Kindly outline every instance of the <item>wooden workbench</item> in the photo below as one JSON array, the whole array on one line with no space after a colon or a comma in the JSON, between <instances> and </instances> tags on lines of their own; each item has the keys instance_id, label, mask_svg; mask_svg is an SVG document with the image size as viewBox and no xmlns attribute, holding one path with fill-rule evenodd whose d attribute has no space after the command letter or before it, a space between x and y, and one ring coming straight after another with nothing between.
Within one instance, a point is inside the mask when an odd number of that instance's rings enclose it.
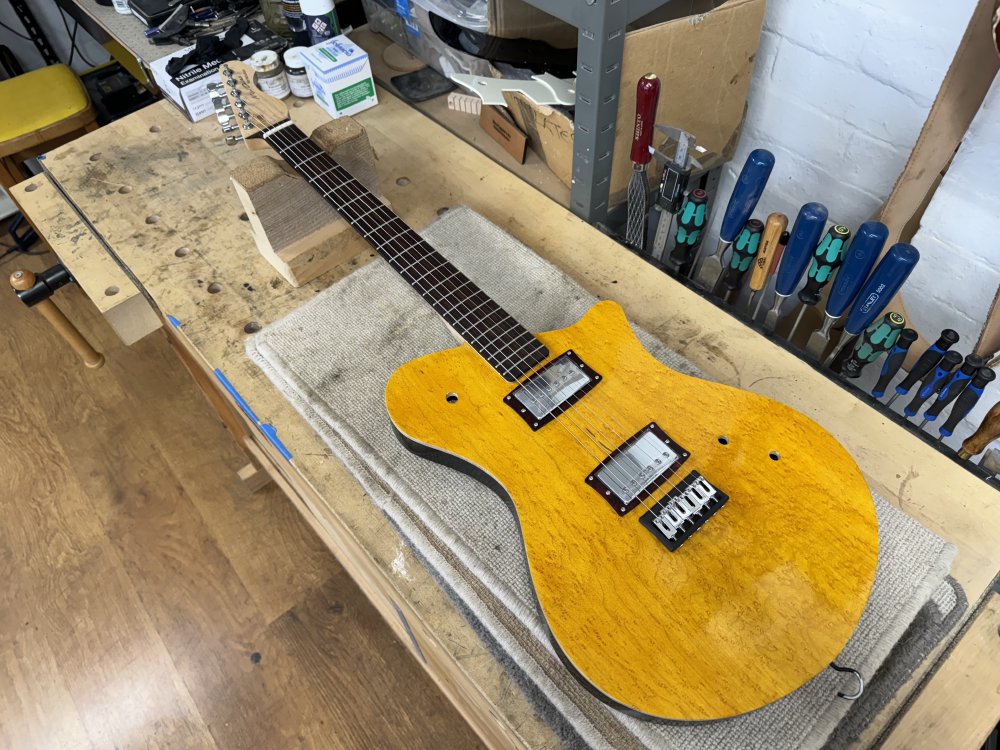
<instances>
[{"instance_id":1,"label":"wooden workbench","mask_svg":"<svg viewBox=\"0 0 1000 750\"><path fill-rule=\"evenodd\" d=\"M176 320L163 329L209 397L251 455L264 464L448 696L490 747L548 747L557 742L453 605L327 447L244 354L245 331L278 319L372 256L366 252L302 288L292 290L257 253L228 180L228 170L252 156L244 148L226 149L212 120L192 125L163 101L50 153L44 163L66 195L38 177L14 189L15 198L73 272L97 275L82 284L91 296L115 287L114 297L123 301L141 294L165 317ZM375 147L383 192L403 219L420 230L447 207L465 203L562 268L597 296L619 300L633 320L649 329L715 379L779 399L818 420L852 452L873 488L960 548L953 572L973 603L989 597L989 587L1000 566L1000 497L993 489L802 362L656 270L418 112L380 90L380 105L358 116ZM977 748L1000 716L996 695L1000 689L1000 607L992 596L915 702L913 711L899 711L928 670L920 669L858 742L865 746L890 730L887 747ZM296 458L289 464L238 412L211 374L219 367L265 423L274 424ZM307 131L326 117L310 102L299 102L292 115ZM99 254L109 249L122 267Z\"/></svg>"}]
</instances>

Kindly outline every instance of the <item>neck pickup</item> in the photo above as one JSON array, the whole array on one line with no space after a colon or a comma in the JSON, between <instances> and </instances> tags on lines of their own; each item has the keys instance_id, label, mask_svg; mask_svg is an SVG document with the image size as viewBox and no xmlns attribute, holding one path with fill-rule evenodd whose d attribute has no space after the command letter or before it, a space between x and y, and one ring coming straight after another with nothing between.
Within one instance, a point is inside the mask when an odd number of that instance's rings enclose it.
<instances>
[{"instance_id":1,"label":"neck pickup","mask_svg":"<svg viewBox=\"0 0 1000 750\"><path fill-rule=\"evenodd\" d=\"M324 198L494 369L510 382L516 382L548 357L548 351L544 345L404 222L356 179L293 124L282 124L263 133L264 140Z\"/></svg>"}]
</instances>

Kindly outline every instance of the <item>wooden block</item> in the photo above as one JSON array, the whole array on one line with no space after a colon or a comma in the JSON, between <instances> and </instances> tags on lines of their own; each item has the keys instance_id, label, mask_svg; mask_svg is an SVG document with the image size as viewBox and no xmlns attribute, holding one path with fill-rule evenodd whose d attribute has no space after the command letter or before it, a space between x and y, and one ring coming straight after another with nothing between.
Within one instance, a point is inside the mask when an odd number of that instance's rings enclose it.
<instances>
[{"instance_id":1,"label":"wooden block","mask_svg":"<svg viewBox=\"0 0 1000 750\"><path fill-rule=\"evenodd\" d=\"M527 144L527 136L510 118L501 108L493 106L483 106L480 115L480 127L499 144L520 164L524 163Z\"/></svg>"},{"instance_id":2,"label":"wooden block","mask_svg":"<svg viewBox=\"0 0 1000 750\"><path fill-rule=\"evenodd\" d=\"M233 170L231 180L247 215L255 242L263 257L295 287L303 285L330 269L364 251L366 244L347 224L333 208L300 176L285 163L269 156L261 156ZM374 155L364 129L352 118L346 117L324 123L310 136L376 196L380 191L374 165Z\"/></svg>"},{"instance_id":3,"label":"wooden block","mask_svg":"<svg viewBox=\"0 0 1000 750\"><path fill-rule=\"evenodd\" d=\"M251 461L237 471L237 475L240 481L247 490L252 494L270 484L272 480L269 474Z\"/></svg>"}]
</instances>

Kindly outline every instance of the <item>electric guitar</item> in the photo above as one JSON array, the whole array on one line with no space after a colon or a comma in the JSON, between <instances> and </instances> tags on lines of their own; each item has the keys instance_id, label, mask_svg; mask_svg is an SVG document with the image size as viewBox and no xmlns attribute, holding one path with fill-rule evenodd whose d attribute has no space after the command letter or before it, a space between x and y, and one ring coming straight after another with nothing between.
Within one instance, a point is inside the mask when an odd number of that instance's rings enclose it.
<instances>
[{"instance_id":1,"label":"electric guitar","mask_svg":"<svg viewBox=\"0 0 1000 750\"><path fill-rule=\"evenodd\" d=\"M232 61L220 67L223 128L241 133L249 146L269 147L311 184L466 342L458 347L419 358L400 368L385 386L387 413L401 441L417 454L475 476L508 501L518 519L534 590L556 651L573 674L604 702L642 717L693 721L719 719L749 712L789 694L830 665L855 630L873 585L878 553L878 531L873 499L853 459L829 433L799 412L762 396L677 373L655 360L635 338L619 305L600 301L573 327L542 333L529 332L289 121L286 107L254 87L252 69Z\"/></svg>"}]
</instances>

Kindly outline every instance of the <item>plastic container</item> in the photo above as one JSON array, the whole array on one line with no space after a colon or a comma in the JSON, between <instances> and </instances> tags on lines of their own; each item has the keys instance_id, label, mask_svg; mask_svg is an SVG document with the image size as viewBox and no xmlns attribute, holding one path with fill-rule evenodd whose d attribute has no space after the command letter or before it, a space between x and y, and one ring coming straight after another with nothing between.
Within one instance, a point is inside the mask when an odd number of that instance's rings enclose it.
<instances>
[{"instance_id":1,"label":"plastic container","mask_svg":"<svg viewBox=\"0 0 1000 750\"><path fill-rule=\"evenodd\" d=\"M291 91L284 67L278 53L272 50L262 50L252 55L247 62L256 72L256 82L261 91L273 97L281 99L290 95Z\"/></svg>"},{"instance_id":2,"label":"plastic container","mask_svg":"<svg viewBox=\"0 0 1000 750\"><path fill-rule=\"evenodd\" d=\"M310 47L320 44L340 34L340 27L333 0L300 0L301 11L310 40Z\"/></svg>"},{"instance_id":3,"label":"plastic container","mask_svg":"<svg viewBox=\"0 0 1000 750\"><path fill-rule=\"evenodd\" d=\"M291 34L292 45L298 47L305 47L309 46L310 42L305 20L302 15L301 8L299 0L282 0L282 11Z\"/></svg>"},{"instance_id":4,"label":"plastic container","mask_svg":"<svg viewBox=\"0 0 1000 750\"><path fill-rule=\"evenodd\" d=\"M313 92L309 82L302 54L304 47L293 47L284 52L283 58L285 65L288 82L292 95L303 98L309 98L313 96Z\"/></svg>"}]
</instances>

